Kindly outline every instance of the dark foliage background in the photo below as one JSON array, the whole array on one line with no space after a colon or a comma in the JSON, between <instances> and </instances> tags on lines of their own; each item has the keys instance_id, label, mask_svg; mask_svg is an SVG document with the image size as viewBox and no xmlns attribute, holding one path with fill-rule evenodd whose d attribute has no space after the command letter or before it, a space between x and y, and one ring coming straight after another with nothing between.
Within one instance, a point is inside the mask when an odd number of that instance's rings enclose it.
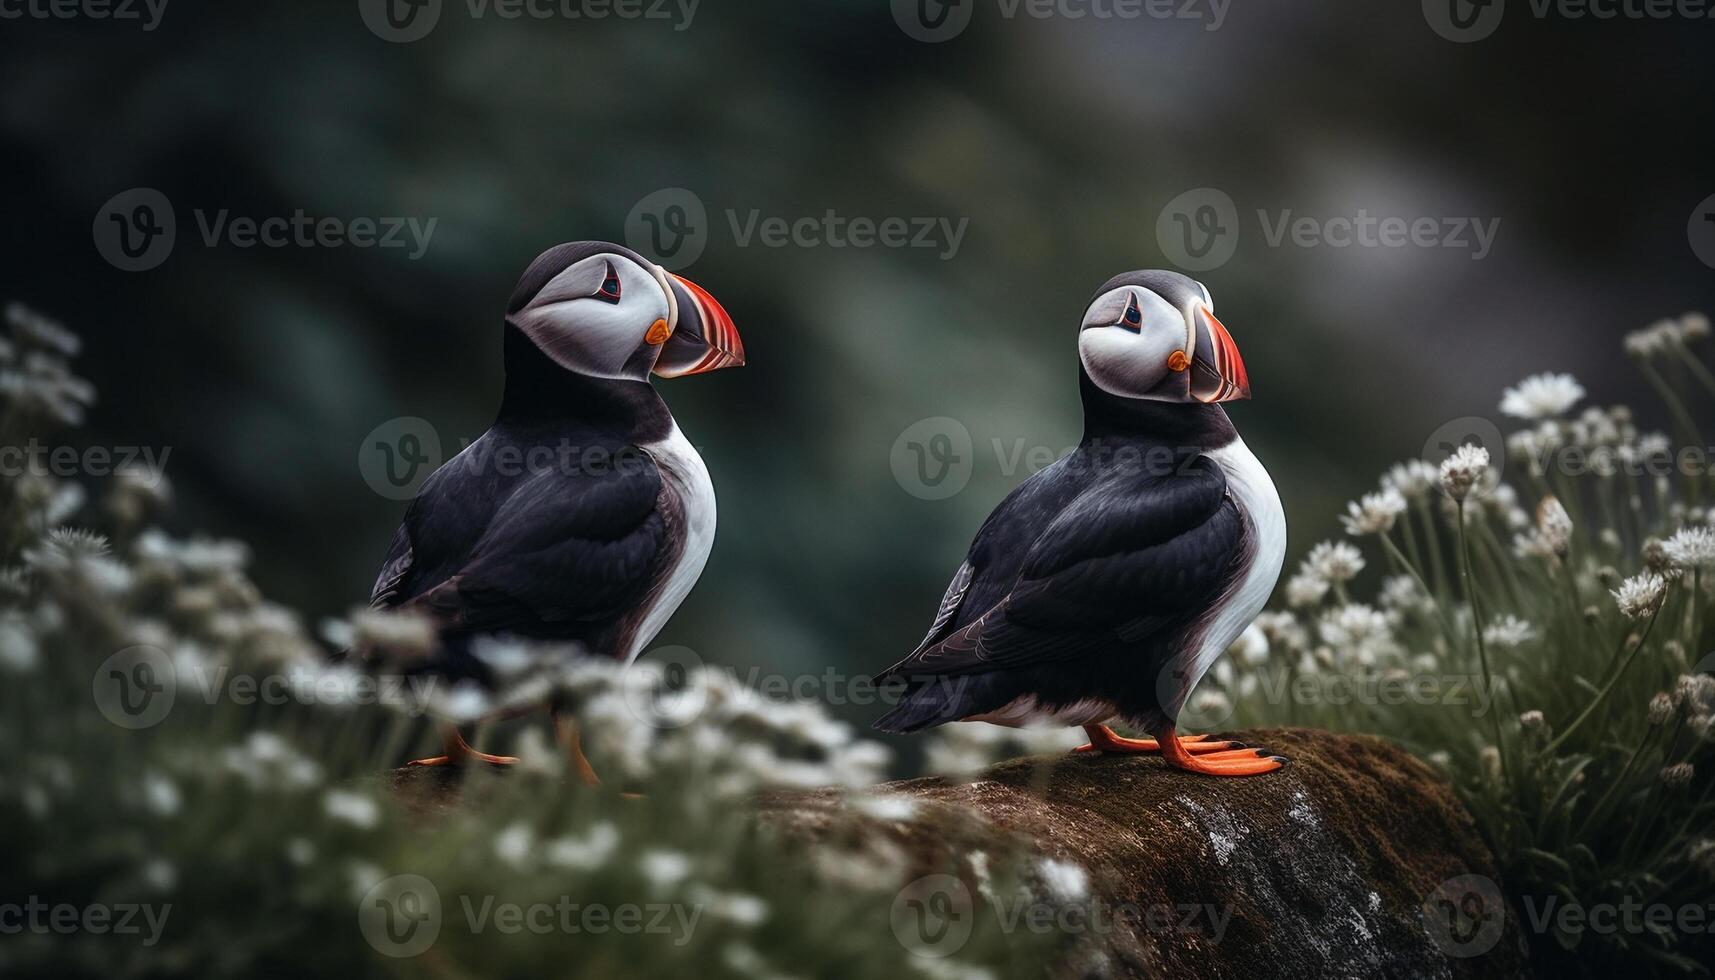
<instances>
[{"instance_id":1,"label":"dark foliage background","mask_svg":"<svg viewBox=\"0 0 1715 980\"><path fill-rule=\"evenodd\" d=\"M474 20L455 2L424 41L388 44L364 28L355 1L233 4L172 0L159 27L15 19L0 23L0 167L5 168L5 293L61 318L91 341L83 367L104 397L85 436L95 444L168 446L180 525L253 541L264 591L316 615L362 602L403 506L369 491L356 466L362 437L390 417L424 416L452 446L484 429L500 392L499 312L519 271L543 247L574 238L623 239L625 216L645 194L676 185L698 193L718 226L690 274L734 312L752 359L744 370L660 384L685 430L704 451L721 497L720 538L704 580L660 641L688 644L706 659L783 673L876 669L913 645L982 516L1025 472L1006 472L990 441L1064 449L1080 432L1071 336L1089 292L1115 271L1168 264L1154 236L1157 214L1181 190L1213 185L1237 200L1246 227L1235 258L1204 278L1246 355L1258 397L1232 414L1281 487L1299 551L1334 529L1335 508L1451 417L1494 413L1496 391L1533 370L1572 370L1602 403L1632 391L1617 336L1659 316L1715 305L1715 276L1687 246L1687 218L1714 189L1711 22L1535 19L1521 3L1490 39L1459 46L1431 32L1417 5L1343 1L1235 4L1218 32L1195 20L1002 20L987 3L958 40L931 46L907 38L883 1L704 0L687 31L659 21ZM1494 251L1479 262L1460 249L1268 248L1254 211L1500 218ZM432 246L414 262L399 249L203 247L189 212L225 208L237 215L434 216ZM728 209L771 216L968 216L963 248L945 262L932 250L738 247L724 227ZM157 187L177 206L180 244L159 269L129 274L104 263L90 240L94 214L117 191ZM970 488L946 501L917 500L893 480L888 451L906 425L943 414L964 421L979 447Z\"/></svg>"}]
</instances>

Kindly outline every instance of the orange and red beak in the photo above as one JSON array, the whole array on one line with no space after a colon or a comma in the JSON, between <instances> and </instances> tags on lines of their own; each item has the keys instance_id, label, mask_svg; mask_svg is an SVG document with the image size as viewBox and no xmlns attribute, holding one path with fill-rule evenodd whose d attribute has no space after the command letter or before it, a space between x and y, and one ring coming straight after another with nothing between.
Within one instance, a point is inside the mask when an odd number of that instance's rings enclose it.
<instances>
[{"instance_id":1,"label":"orange and red beak","mask_svg":"<svg viewBox=\"0 0 1715 980\"><path fill-rule=\"evenodd\" d=\"M744 347L731 316L711 294L684 277L667 273L677 307L677 324L664 343L654 369L656 376L669 378L702 373L728 367L741 366L745 363Z\"/></svg>"},{"instance_id":2,"label":"orange and red beak","mask_svg":"<svg viewBox=\"0 0 1715 980\"><path fill-rule=\"evenodd\" d=\"M1194 325L1193 355L1190 364L1190 393L1198 402L1211 403L1250 398L1250 388L1246 369L1235 342L1227 330L1207 306L1199 306L1193 315Z\"/></svg>"}]
</instances>

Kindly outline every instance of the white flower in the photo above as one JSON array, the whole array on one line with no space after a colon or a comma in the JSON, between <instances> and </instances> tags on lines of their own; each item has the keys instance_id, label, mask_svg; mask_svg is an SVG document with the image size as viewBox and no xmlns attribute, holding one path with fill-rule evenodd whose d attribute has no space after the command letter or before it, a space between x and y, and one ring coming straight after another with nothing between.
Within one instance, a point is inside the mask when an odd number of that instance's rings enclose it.
<instances>
[{"instance_id":1,"label":"white flower","mask_svg":"<svg viewBox=\"0 0 1715 980\"><path fill-rule=\"evenodd\" d=\"M491 702L486 692L476 682L467 679L456 682L449 688L437 680L430 689L430 709L437 718L455 724L469 724L482 720L491 711Z\"/></svg>"},{"instance_id":2,"label":"white flower","mask_svg":"<svg viewBox=\"0 0 1715 980\"><path fill-rule=\"evenodd\" d=\"M1564 558L1569 552L1573 527L1569 514L1556 497L1544 497L1537 508L1535 526L1530 532L1514 535L1513 548L1517 557Z\"/></svg>"},{"instance_id":3,"label":"white flower","mask_svg":"<svg viewBox=\"0 0 1715 980\"><path fill-rule=\"evenodd\" d=\"M1389 576L1384 582L1379 594L1379 600L1385 608L1403 610L1418 608L1426 597L1417 584L1416 580L1409 575Z\"/></svg>"},{"instance_id":4,"label":"white flower","mask_svg":"<svg viewBox=\"0 0 1715 980\"><path fill-rule=\"evenodd\" d=\"M639 869L652 885L659 889L671 887L688 877L691 871L691 862L689 857L681 852L664 849L651 849L641 854L638 860Z\"/></svg>"},{"instance_id":5,"label":"white flower","mask_svg":"<svg viewBox=\"0 0 1715 980\"><path fill-rule=\"evenodd\" d=\"M1414 459L1393 465L1382 479L1382 488L1395 490L1409 500L1420 500L1426 497L1428 493L1436 484L1438 477L1436 469L1425 461L1418 459Z\"/></svg>"},{"instance_id":6,"label":"white flower","mask_svg":"<svg viewBox=\"0 0 1715 980\"><path fill-rule=\"evenodd\" d=\"M549 842L544 849L544 856L547 863L553 866L587 871L600 867L614 851L620 842L620 834L612 824L604 821L593 825L583 836L565 836Z\"/></svg>"},{"instance_id":7,"label":"white flower","mask_svg":"<svg viewBox=\"0 0 1715 980\"><path fill-rule=\"evenodd\" d=\"M1253 622L1240 635L1229 648L1245 664L1254 666L1267 662L1269 655L1269 641L1261 625Z\"/></svg>"},{"instance_id":8,"label":"white flower","mask_svg":"<svg viewBox=\"0 0 1715 980\"><path fill-rule=\"evenodd\" d=\"M40 661L39 646L35 635L24 618L16 613L0 613L0 666L14 673L29 673L35 670Z\"/></svg>"},{"instance_id":9,"label":"white flower","mask_svg":"<svg viewBox=\"0 0 1715 980\"><path fill-rule=\"evenodd\" d=\"M1384 534L1392 529L1399 515L1406 511L1407 501L1399 491L1392 488L1386 488L1379 492L1364 495L1359 501L1347 503L1347 513L1341 520L1347 534L1355 536L1371 534Z\"/></svg>"},{"instance_id":10,"label":"white flower","mask_svg":"<svg viewBox=\"0 0 1715 980\"><path fill-rule=\"evenodd\" d=\"M689 896L695 904L705 907L712 916L743 926L758 926L767 920L770 908L766 901L754 895L741 892L721 892L700 884L690 888Z\"/></svg>"},{"instance_id":11,"label":"white flower","mask_svg":"<svg viewBox=\"0 0 1715 980\"><path fill-rule=\"evenodd\" d=\"M1539 504L1536 513L1536 531L1543 543L1553 554L1563 557L1568 553L1573 529L1573 523L1564 505L1554 496L1544 498Z\"/></svg>"},{"instance_id":12,"label":"white flower","mask_svg":"<svg viewBox=\"0 0 1715 980\"><path fill-rule=\"evenodd\" d=\"M1568 373L1542 373L1525 378L1516 386L1505 390L1499 408L1506 415L1529 420L1539 420L1561 416L1585 396L1585 389Z\"/></svg>"},{"instance_id":13,"label":"white flower","mask_svg":"<svg viewBox=\"0 0 1715 980\"><path fill-rule=\"evenodd\" d=\"M379 820L380 812L378 804L370 797L359 793L336 789L327 791L323 798L323 808L327 815L333 818L363 829L373 828Z\"/></svg>"},{"instance_id":14,"label":"white flower","mask_svg":"<svg viewBox=\"0 0 1715 980\"><path fill-rule=\"evenodd\" d=\"M1442 463L1439 470L1440 487L1454 500L1463 501L1474 487L1488 474L1490 458L1487 448L1471 445L1462 445Z\"/></svg>"},{"instance_id":15,"label":"white flower","mask_svg":"<svg viewBox=\"0 0 1715 980\"><path fill-rule=\"evenodd\" d=\"M292 863L301 867L310 865L314 861L317 851L316 846L308 839L301 837L295 837L287 840L285 849L288 858Z\"/></svg>"},{"instance_id":16,"label":"white flower","mask_svg":"<svg viewBox=\"0 0 1715 980\"><path fill-rule=\"evenodd\" d=\"M896 822L911 820L917 811L917 801L909 797L894 795L861 794L852 798L851 802L854 810L878 820Z\"/></svg>"},{"instance_id":17,"label":"white flower","mask_svg":"<svg viewBox=\"0 0 1715 980\"><path fill-rule=\"evenodd\" d=\"M534 836L530 827L522 822L515 822L502 830L495 838L494 847L496 856L508 864L521 869L529 867L534 845Z\"/></svg>"},{"instance_id":18,"label":"white flower","mask_svg":"<svg viewBox=\"0 0 1715 980\"><path fill-rule=\"evenodd\" d=\"M1328 593L1330 586L1326 580L1312 573L1305 572L1294 576L1286 583L1286 596L1289 607L1300 608L1312 607L1321 603Z\"/></svg>"},{"instance_id":19,"label":"white flower","mask_svg":"<svg viewBox=\"0 0 1715 980\"><path fill-rule=\"evenodd\" d=\"M1294 614L1283 612L1266 612L1258 616L1255 624L1262 632L1271 649L1277 645L1288 651L1301 650L1308 644L1308 635Z\"/></svg>"},{"instance_id":20,"label":"white flower","mask_svg":"<svg viewBox=\"0 0 1715 980\"><path fill-rule=\"evenodd\" d=\"M1510 614L1488 626L1484 631L1484 639L1487 644L1496 647L1514 649L1520 647L1534 639L1536 635L1534 627L1528 622Z\"/></svg>"},{"instance_id":21,"label":"white flower","mask_svg":"<svg viewBox=\"0 0 1715 980\"><path fill-rule=\"evenodd\" d=\"M1710 333L1710 320L1705 314L1698 312L1688 312L1681 315L1679 319L1679 327L1681 339L1688 342L1699 341L1708 337Z\"/></svg>"},{"instance_id":22,"label":"white flower","mask_svg":"<svg viewBox=\"0 0 1715 980\"><path fill-rule=\"evenodd\" d=\"M1044 858L1037 862L1036 869L1038 875L1051 894L1065 901L1073 901L1081 898L1088 892L1088 875L1084 868L1074 863L1048 858Z\"/></svg>"},{"instance_id":23,"label":"white flower","mask_svg":"<svg viewBox=\"0 0 1715 980\"><path fill-rule=\"evenodd\" d=\"M140 875L143 880L158 891L165 892L172 891L178 880L178 872L176 866L171 862L161 858L151 858L141 867Z\"/></svg>"},{"instance_id":24,"label":"white flower","mask_svg":"<svg viewBox=\"0 0 1715 980\"><path fill-rule=\"evenodd\" d=\"M172 816L178 813L182 804L182 798L177 786L168 777L156 772L149 772L143 778L142 785L144 802L148 809L161 816Z\"/></svg>"},{"instance_id":25,"label":"white flower","mask_svg":"<svg viewBox=\"0 0 1715 980\"><path fill-rule=\"evenodd\" d=\"M1678 326L1670 320L1661 320L1645 328L1625 334L1623 345L1626 352L1636 358L1647 358L1657 353L1667 350L1677 334Z\"/></svg>"},{"instance_id":26,"label":"white flower","mask_svg":"<svg viewBox=\"0 0 1715 980\"><path fill-rule=\"evenodd\" d=\"M355 611L350 618L355 644L363 648L373 648L403 656L423 656L433 652L437 645L437 629L432 619L421 613L367 608Z\"/></svg>"},{"instance_id":27,"label":"white flower","mask_svg":"<svg viewBox=\"0 0 1715 980\"><path fill-rule=\"evenodd\" d=\"M1667 584L1662 577L1652 572L1647 572L1625 580L1618 589L1611 592L1622 614L1631 619L1640 619L1656 611L1666 594Z\"/></svg>"},{"instance_id":28,"label":"white flower","mask_svg":"<svg viewBox=\"0 0 1715 980\"><path fill-rule=\"evenodd\" d=\"M1311 573L1331 583L1341 583L1353 579L1366 566L1360 551L1349 543L1324 541L1315 546L1303 562L1301 571Z\"/></svg>"},{"instance_id":29,"label":"white flower","mask_svg":"<svg viewBox=\"0 0 1715 980\"><path fill-rule=\"evenodd\" d=\"M1317 627L1323 641L1342 653L1365 661L1381 653L1393 652L1392 626L1386 614L1362 604L1350 604L1334 610L1324 616Z\"/></svg>"},{"instance_id":30,"label":"white flower","mask_svg":"<svg viewBox=\"0 0 1715 980\"><path fill-rule=\"evenodd\" d=\"M1686 571L1715 569L1715 532L1707 527L1688 527L1680 530L1662 544L1668 560L1675 567Z\"/></svg>"}]
</instances>

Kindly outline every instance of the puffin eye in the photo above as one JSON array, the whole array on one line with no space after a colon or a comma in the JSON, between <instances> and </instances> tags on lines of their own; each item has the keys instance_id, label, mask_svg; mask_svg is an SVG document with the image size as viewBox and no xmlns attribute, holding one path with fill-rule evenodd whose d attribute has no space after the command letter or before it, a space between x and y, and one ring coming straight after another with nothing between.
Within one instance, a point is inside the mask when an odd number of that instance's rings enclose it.
<instances>
[{"instance_id":1,"label":"puffin eye","mask_svg":"<svg viewBox=\"0 0 1715 980\"><path fill-rule=\"evenodd\" d=\"M1141 326L1141 314L1136 301L1136 297L1128 299L1128 304L1121 318L1114 324L1135 333L1140 332Z\"/></svg>"},{"instance_id":2,"label":"puffin eye","mask_svg":"<svg viewBox=\"0 0 1715 980\"><path fill-rule=\"evenodd\" d=\"M599 290L592 297L617 305L621 299L621 283L611 262L607 262L605 277Z\"/></svg>"}]
</instances>

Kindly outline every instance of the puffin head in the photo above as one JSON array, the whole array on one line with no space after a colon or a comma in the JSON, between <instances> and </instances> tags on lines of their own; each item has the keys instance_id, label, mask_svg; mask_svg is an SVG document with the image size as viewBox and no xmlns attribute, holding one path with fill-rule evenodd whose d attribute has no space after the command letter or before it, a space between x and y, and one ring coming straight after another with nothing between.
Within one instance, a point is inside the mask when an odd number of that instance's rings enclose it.
<instances>
[{"instance_id":1,"label":"puffin head","mask_svg":"<svg viewBox=\"0 0 1715 980\"><path fill-rule=\"evenodd\" d=\"M1212 298L1203 284L1174 272L1146 270L1119 274L1100 287L1084 314L1079 337L1079 359L1090 381L1105 392L1119 397L1169 402L1208 404L1250 397L1247 372L1232 336L1214 316Z\"/></svg>"},{"instance_id":2,"label":"puffin head","mask_svg":"<svg viewBox=\"0 0 1715 980\"><path fill-rule=\"evenodd\" d=\"M538 256L521 277L508 304L505 320L557 366L587 377L648 381L650 373L667 378L744 364L743 346L730 315L708 292L622 245L588 240L557 245Z\"/></svg>"}]
</instances>

